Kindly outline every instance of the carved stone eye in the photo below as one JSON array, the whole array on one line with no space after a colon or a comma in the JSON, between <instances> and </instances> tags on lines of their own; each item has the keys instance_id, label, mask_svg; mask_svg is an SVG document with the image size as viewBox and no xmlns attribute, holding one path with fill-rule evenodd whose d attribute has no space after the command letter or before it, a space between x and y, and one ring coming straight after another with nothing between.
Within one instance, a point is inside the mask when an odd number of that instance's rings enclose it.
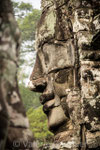
<instances>
[{"instance_id":1,"label":"carved stone eye","mask_svg":"<svg viewBox=\"0 0 100 150\"><path fill-rule=\"evenodd\" d=\"M55 82L61 84L67 83L72 84L73 80L73 70L70 68L66 68L68 69L63 69L59 71L55 74Z\"/></svg>"},{"instance_id":2,"label":"carved stone eye","mask_svg":"<svg viewBox=\"0 0 100 150\"><path fill-rule=\"evenodd\" d=\"M64 82L68 81L69 71L66 69L62 69L64 70L60 70L60 71L56 73L55 78L55 82L60 83L66 83Z\"/></svg>"}]
</instances>

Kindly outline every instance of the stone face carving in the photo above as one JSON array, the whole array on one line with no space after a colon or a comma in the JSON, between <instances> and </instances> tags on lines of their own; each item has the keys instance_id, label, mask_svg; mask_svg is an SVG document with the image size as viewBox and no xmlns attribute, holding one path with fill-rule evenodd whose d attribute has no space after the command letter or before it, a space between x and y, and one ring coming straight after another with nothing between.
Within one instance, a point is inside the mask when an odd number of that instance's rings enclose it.
<instances>
[{"instance_id":1,"label":"stone face carving","mask_svg":"<svg viewBox=\"0 0 100 150\"><path fill-rule=\"evenodd\" d=\"M100 149L100 1L93 0L89 1L83 0L49 0L51 1L42 0L42 13L40 21L37 28L36 40L36 44L37 56L35 66L31 75L30 80L29 86L31 90L38 92L42 92L42 95L40 96L40 100L43 105L43 111L47 114L48 120L48 126L51 131L55 133L55 142L65 142L65 148L73 150L77 150L96 149Z\"/></svg>"},{"instance_id":2,"label":"stone face carving","mask_svg":"<svg viewBox=\"0 0 100 150\"><path fill-rule=\"evenodd\" d=\"M16 75L17 69L18 63L17 65L18 54L20 42L20 33L16 22L13 13L11 2L10 0L0 0L0 150L4 150L23 149L32 150L33 148L33 141L34 139L32 134L29 128L29 124L28 120L26 116L25 110L22 102L21 99L18 88L17 79Z\"/></svg>"}]
</instances>

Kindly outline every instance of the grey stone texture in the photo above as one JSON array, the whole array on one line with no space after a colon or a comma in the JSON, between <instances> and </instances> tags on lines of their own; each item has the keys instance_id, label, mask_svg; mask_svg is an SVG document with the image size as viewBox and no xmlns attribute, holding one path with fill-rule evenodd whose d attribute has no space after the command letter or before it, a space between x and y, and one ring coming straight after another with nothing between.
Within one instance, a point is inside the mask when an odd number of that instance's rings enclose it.
<instances>
[{"instance_id":1,"label":"grey stone texture","mask_svg":"<svg viewBox=\"0 0 100 150\"><path fill-rule=\"evenodd\" d=\"M0 150L22 150L26 149L29 150L33 150L33 146L32 144L34 139L32 134L30 130L29 129L29 124L21 98L19 92L17 81L17 72L18 62L17 64L18 59L18 55L20 43L20 33L16 22L13 13L11 2L10 0L0 0ZM30 141L31 145L29 143Z\"/></svg>"},{"instance_id":2,"label":"grey stone texture","mask_svg":"<svg viewBox=\"0 0 100 150\"><path fill-rule=\"evenodd\" d=\"M43 111L47 114L48 120L48 126L51 131L55 134L55 143L59 143L60 147L57 144L59 150L65 149L68 150L100 150L100 1L98 0L42 0L41 3L42 12L40 20L37 27L36 40L36 44L37 56L35 66L31 75L30 80L29 86L31 90L42 93L40 100L43 105Z\"/></svg>"}]
</instances>

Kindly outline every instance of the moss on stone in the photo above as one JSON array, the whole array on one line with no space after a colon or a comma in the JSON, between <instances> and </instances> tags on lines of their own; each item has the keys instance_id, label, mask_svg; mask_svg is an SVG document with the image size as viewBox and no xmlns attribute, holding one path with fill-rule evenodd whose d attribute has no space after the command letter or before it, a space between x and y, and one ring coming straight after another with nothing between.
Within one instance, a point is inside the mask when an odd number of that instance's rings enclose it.
<instances>
[{"instance_id":1,"label":"moss on stone","mask_svg":"<svg viewBox=\"0 0 100 150\"><path fill-rule=\"evenodd\" d=\"M47 27L48 30L51 31L51 34L54 34L55 30L56 18L56 13L55 15L54 11L51 11L47 17L46 19Z\"/></svg>"}]
</instances>

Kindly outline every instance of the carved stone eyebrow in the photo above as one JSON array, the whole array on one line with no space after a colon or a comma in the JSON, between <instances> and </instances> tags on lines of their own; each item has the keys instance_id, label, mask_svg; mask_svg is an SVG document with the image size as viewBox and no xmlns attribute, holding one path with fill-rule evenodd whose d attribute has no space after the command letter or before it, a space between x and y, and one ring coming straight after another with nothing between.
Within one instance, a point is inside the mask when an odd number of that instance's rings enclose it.
<instances>
[{"instance_id":1,"label":"carved stone eyebrow","mask_svg":"<svg viewBox=\"0 0 100 150\"><path fill-rule=\"evenodd\" d=\"M71 66L67 66L69 67L60 68L56 68L48 72L48 74L52 73L56 73L62 70L66 69L75 68Z\"/></svg>"}]
</instances>

